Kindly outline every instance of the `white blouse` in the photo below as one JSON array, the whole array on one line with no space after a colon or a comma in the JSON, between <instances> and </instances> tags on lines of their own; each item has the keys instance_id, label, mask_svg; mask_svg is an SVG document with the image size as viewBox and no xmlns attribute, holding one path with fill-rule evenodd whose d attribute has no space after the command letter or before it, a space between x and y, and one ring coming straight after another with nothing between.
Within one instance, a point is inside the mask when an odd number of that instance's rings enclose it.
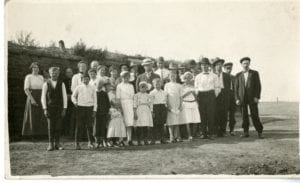
<instances>
[{"instance_id":1,"label":"white blouse","mask_svg":"<svg viewBox=\"0 0 300 183\"><path fill-rule=\"evenodd\" d=\"M42 75L37 75L29 74L25 77L24 86L24 90L27 89L42 89L44 81L44 79Z\"/></svg>"},{"instance_id":2,"label":"white blouse","mask_svg":"<svg viewBox=\"0 0 300 183\"><path fill-rule=\"evenodd\" d=\"M118 99L125 100L123 99L128 99L133 100L134 96L134 88L132 84L128 83L123 83L123 82L117 85L116 94L116 98Z\"/></svg>"}]
</instances>

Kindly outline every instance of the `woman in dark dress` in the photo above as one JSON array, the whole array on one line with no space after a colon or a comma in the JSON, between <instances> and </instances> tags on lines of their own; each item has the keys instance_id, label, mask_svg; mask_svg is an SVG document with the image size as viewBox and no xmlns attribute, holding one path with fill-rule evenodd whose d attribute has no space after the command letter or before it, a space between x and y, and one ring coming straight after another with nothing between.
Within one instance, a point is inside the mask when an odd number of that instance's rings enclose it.
<instances>
[{"instance_id":1,"label":"woman in dark dress","mask_svg":"<svg viewBox=\"0 0 300 183\"><path fill-rule=\"evenodd\" d=\"M44 82L44 77L41 75L39 75L39 65L37 62L33 62L30 67L32 71L32 73L27 75L25 78L24 85L24 89L26 96L27 94L27 99L25 107L23 123L22 136L30 136L34 138L39 138L45 136L46 138L47 134L47 124L46 119L44 116L42 107L41 102L41 98L42 86Z\"/></svg>"}]
</instances>

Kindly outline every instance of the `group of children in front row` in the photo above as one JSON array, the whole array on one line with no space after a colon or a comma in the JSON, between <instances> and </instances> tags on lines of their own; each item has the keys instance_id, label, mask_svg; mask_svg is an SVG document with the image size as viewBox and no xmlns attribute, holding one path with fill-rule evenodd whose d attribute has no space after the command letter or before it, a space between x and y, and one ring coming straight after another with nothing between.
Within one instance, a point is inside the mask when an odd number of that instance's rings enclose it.
<instances>
[{"instance_id":1,"label":"group of children in front row","mask_svg":"<svg viewBox=\"0 0 300 183\"><path fill-rule=\"evenodd\" d=\"M139 92L135 94L133 85L129 81L130 73L126 71L121 72L122 82L115 88L108 82L100 81L93 86L90 82L90 77L95 71L91 69L88 74L82 75L82 83L76 87L71 97L71 99L75 106L76 123L75 130L75 149L81 149L79 142L79 136L83 131L87 131L88 143L88 149L110 146L125 146L124 140L127 136L127 144L130 146L134 145L132 139L132 132L135 128L137 136L137 145L142 145L155 144L155 140L159 137L161 145L165 143L164 134L165 124L168 128L171 143L182 141L180 136L179 125L186 125L187 133L190 141L192 138L190 125L200 123L200 116L196 99L196 93L193 84L193 73L187 72L183 75L184 83L183 85L176 82L178 76L175 73L170 75L170 82L166 83L162 90L162 81L158 78L153 80L153 88L151 92L151 84L143 81L139 83ZM43 96L47 107L51 100L55 101L54 98L59 92L55 93L53 89L47 90ZM59 138L55 142L49 138L49 145L48 150L63 149L59 142ZM56 118L50 119L51 114L47 113L48 127L55 126ZM53 79L56 80L55 75L50 67L50 84ZM59 135L58 131L54 132L52 130L49 136L54 134ZM58 106L57 110L63 109ZM54 68L54 72L58 71ZM54 89L61 87L53 87ZM55 114L58 114L56 110Z\"/></svg>"}]
</instances>

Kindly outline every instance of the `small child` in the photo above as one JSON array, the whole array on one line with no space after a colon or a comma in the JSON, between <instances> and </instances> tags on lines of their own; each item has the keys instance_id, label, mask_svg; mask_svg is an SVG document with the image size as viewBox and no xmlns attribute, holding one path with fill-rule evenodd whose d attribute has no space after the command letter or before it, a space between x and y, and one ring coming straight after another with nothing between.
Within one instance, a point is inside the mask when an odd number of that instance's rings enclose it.
<instances>
[{"instance_id":1,"label":"small child","mask_svg":"<svg viewBox=\"0 0 300 183\"><path fill-rule=\"evenodd\" d=\"M106 91L102 90L103 87L107 87L105 86L110 84L108 83L102 83L100 80L99 83L96 85L98 86L97 93L97 110L96 119L94 123L93 134L96 144L96 148L103 147L107 147L106 138L106 134L108 121L110 105L110 101L108 95Z\"/></svg>"},{"instance_id":2,"label":"small child","mask_svg":"<svg viewBox=\"0 0 300 183\"><path fill-rule=\"evenodd\" d=\"M76 117L75 138L75 148L76 150L80 150L81 148L79 144L79 138L78 140L79 134L84 129L88 130L87 131L88 143L88 148L93 150L94 146L91 140L93 140L92 133L94 119L96 115L97 107L97 95L94 86L90 85L89 83L90 79L88 74L84 74L82 77L82 84L78 85L75 89L72 95L72 101L77 109L76 110Z\"/></svg>"},{"instance_id":3,"label":"small child","mask_svg":"<svg viewBox=\"0 0 300 183\"><path fill-rule=\"evenodd\" d=\"M107 132L107 138L109 141L108 145L111 146L113 145L111 144L117 144L113 142L114 137L115 138L118 138L118 143L117 145L121 146L125 146L123 139L126 138L126 129L123 118L121 112L120 106L116 101L116 96L115 89L112 89L112 85L108 84L106 84L105 87L108 94L109 99L111 108L109 109L110 119Z\"/></svg>"},{"instance_id":4,"label":"small child","mask_svg":"<svg viewBox=\"0 0 300 183\"><path fill-rule=\"evenodd\" d=\"M134 107L136 123L135 126L137 127L138 145L142 145L140 140L144 140L144 145L149 145L148 141L149 133L151 133L151 129L149 129L153 127L152 111L153 111L152 99L149 93L147 93L148 89L152 86L148 86L148 82L143 81L139 83L139 93L135 94L134 97Z\"/></svg>"},{"instance_id":5,"label":"small child","mask_svg":"<svg viewBox=\"0 0 300 183\"><path fill-rule=\"evenodd\" d=\"M167 125L169 129L170 141L172 143L178 142L182 142L179 129L179 125L184 124L182 118L182 86L178 83L177 82L177 74L173 71L170 75L170 82L166 84L164 89L167 94L168 98L167 103L168 101L168 110L167 121Z\"/></svg>"},{"instance_id":6,"label":"small child","mask_svg":"<svg viewBox=\"0 0 300 183\"><path fill-rule=\"evenodd\" d=\"M133 145L132 140L132 129L134 125L134 113L133 109L134 97L134 88L132 84L130 82L129 84L130 73L127 71L122 71L120 74L122 81L121 83L117 85L116 92L117 103L121 104L122 113L123 115L126 128L127 137L128 145L132 146Z\"/></svg>"},{"instance_id":7,"label":"small child","mask_svg":"<svg viewBox=\"0 0 300 183\"><path fill-rule=\"evenodd\" d=\"M192 136L190 125L192 125L196 126L201 121L200 119L200 115L198 107L197 99L195 89L193 85L193 74L190 72L185 72L182 78L183 78L184 83L183 88L183 96L182 94L183 101L182 105L183 111L183 113L187 129L188 137L190 141L193 139Z\"/></svg>"},{"instance_id":8,"label":"small child","mask_svg":"<svg viewBox=\"0 0 300 183\"><path fill-rule=\"evenodd\" d=\"M152 143L155 143L155 139L157 136L160 140L160 144L165 144L166 143L164 139L164 124L166 123L167 115L167 93L163 90L161 89L162 85L162 83L161 79L157 78L153 80L154 91L153 89L150 93L153 101L153 117L154 127L152 137Z\"/></svg>"},{"instance_id":9,"label":"small child","mask_svg":"<svg viewBox=\"0 0 300 183\"><path fill-rule=\"evenodd\" d=\"M65 115L66 110L67 106L67 98L66 89L64 83L59 80L58 81L59 73L59 68L57 67L52 67L49 69L50 79L48 80L43 84L41 101L44 111L44 115L46 116L48 124L48 129L49 145L47 149L47 151L58 150L63 150L63 148L60 144L60 136L62 124L61 123L62 119Z\"/></svg>"}]
</instances>

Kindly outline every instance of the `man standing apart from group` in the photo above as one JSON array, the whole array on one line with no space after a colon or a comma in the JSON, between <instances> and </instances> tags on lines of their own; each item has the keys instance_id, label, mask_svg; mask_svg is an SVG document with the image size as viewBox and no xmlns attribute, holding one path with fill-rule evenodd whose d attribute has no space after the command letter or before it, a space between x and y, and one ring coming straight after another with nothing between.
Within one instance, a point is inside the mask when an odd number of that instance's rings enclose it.
<instances>
[{"instance_id":1,"label":"man standing apart from group","mask_svg":"<svg viewBox=\"0 0 300 183\"><path fill-rule=\"evenodd\" d=\"M209 66L210 64L208 58L203 57L199 63L203 72L202 72L196 76L195 81L195 88L198 93L197 99L199 104L199 108L202 127L202 134L201 138L204 139L213 139L212 135L213 135L214 120L215 108L216 97L218 93L217 89L218 85L217 79L217 75L211 72L209 72Z\"/></svg>"},{"instance_id":2,"label":"man standing apart from group","mask_svg":"<svg viewBox=\"0 0 300 183\"><path fill-rule=\"evenodd\" d=\"M261 84L259 74L257 71L250 69L250 63L251 59L249 57L245 57L240 60L240 61L243 71L239 72L236 76L235 93L236 104L240 106L241 106L242 114L243 118L243 122L242 126L244 130L244 135L243 133L242 137L249 137L249 126L248 107L249 105L252 121L255 128L258 133L258 138L263 138L262 132L263 130L263 126L261 122L259 117L258 104L260 98L261 92Z\"/></svg>"},{"instance_id":3,"label":"man standing apart from group","mask_svg":"<svg viewBox=\"0 0 300 183\"><path fill-rule=\"evenodd\" d=\"M229 115L229 131L231 136L235 136L234 131L234 127L236 123L235 116L236 105L235 102L234 92L235 76L231 74L233 66L233 64L232 62L228 62L224 64L224 72L230 75L230 84L229 99L229 103L228 112L226 114L226 119L228 119L228 113Z\"/></svg>"}]
</instances>

